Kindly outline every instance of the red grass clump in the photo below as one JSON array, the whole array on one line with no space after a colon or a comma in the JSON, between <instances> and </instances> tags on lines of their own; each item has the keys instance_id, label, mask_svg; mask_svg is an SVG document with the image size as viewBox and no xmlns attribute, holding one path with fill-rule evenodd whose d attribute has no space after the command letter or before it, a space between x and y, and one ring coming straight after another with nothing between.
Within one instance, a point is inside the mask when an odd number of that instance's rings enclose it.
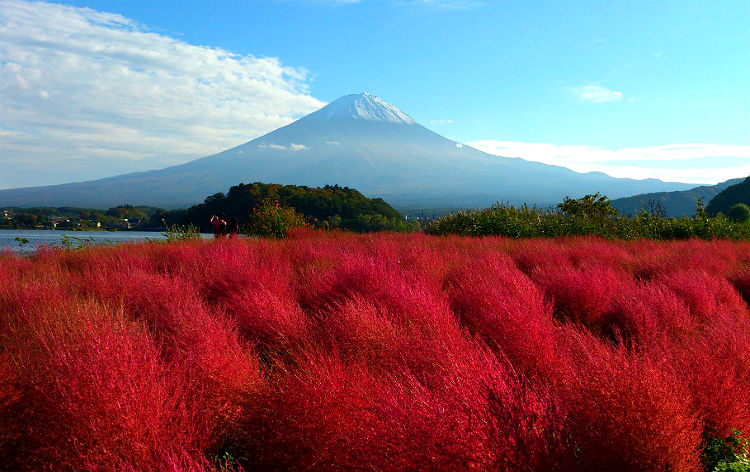
<instances>
[{"instance_id":1,"label":"red grass clump","mask_svg":"<svg viewBox=\"0 0 750 472\"><path fill-rule=\"evenodd\" d=\"M572 357L576 366L570 378L557 382L555 387L567 412L571 439L584 459L579 465L582 470L692 470L699 466L698 454L702 432L701 425L691 407L687 389L674 377L648 358L630 355L623 349L602 344L589 334L571 333L568 337Z\"/></svg>"},{"instance_id":2,"label":"red grass clump","mask_svg":"<svg viewBox=\"0 0 750 472\"><path fill-rule=\"evenodd\" d=\"M544 291L548 300L553 304L556 317L563 321L570 321L582 325L595 332L600 333L605 323L604 316L610 308L611 303L619 287L632 283L628 275L608 267L592 267L585 269L578 269L571 266L564 266L553 269L539 269L532 272L531 276Z\"/></svg>"},{"instance_id":3,"label":"red grass clump","mask_svg":"<svg viewBox=\"0 0 750 472\"><path fill-rule=\"evenodd\" d=\"M479 239L414 235L359 235L298 230L281 241L232 239L158 244L145 243L67 251L43 249L29 258L0 253L0 470L170 470L699 470L703 435L727 436L733 428L750 436L750 309L750 244L734 242L610 242L591 237L544 240Z\"/></svg>"}]
</instances>

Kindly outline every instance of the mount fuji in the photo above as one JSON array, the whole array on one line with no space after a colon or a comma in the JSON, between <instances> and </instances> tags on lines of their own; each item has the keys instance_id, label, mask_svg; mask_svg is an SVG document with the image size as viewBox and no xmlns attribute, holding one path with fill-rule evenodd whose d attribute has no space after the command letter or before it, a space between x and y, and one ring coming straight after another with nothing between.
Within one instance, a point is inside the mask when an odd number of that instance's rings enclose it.
<instances>
[{"instance_id":1,"label":"mount fuji","mask_svg":"<svg viewBox=\"0 0 750 472\"><path fill-rule=\"evenodd\" d=\"M577 173L566 168L511 158L493 156L445 138L420 125L402 111L373 95L364 93L341 97L323 108L292 123L240 146L184 164L151 171L127 174L91 181L50 186L0 190L0 206L72 206L102 208L124 203L175 208L202 202L206 196L225 191L231 186L241 183L259 182L317 186L335 184L356 188L368 197L382 197L397 208L452 208L488 206L497 201L546 205L562 200L566 196L576 197L599 191L612 199L650 192L685 190L694 185L658 181L614 178L601 173Z\"/></svg>"}]
</instances>

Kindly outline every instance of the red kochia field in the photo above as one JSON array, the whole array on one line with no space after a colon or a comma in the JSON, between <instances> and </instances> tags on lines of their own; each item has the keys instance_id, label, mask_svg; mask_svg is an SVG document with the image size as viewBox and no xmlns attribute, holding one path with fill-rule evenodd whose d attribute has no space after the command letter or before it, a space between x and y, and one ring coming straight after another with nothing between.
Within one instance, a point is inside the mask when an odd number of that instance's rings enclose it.
<instances>
[{"instance_id":1,"label":"red kochia field","mask_svg":"<svg viewBox=\"0 0 750 472\"><path fill-rule=\"evenodd\" d=\"M703 436L725 437L734 429L750 434L750 244L733 242L612 242L589 238L550 240L475 239L416 235L356 235L301 232L284 241L244 240L125 245L69 251L41 250L35 257L0 256L0 470L190 471L240 467L255 470L700 470Z\"/></svg>"}]
</instances>

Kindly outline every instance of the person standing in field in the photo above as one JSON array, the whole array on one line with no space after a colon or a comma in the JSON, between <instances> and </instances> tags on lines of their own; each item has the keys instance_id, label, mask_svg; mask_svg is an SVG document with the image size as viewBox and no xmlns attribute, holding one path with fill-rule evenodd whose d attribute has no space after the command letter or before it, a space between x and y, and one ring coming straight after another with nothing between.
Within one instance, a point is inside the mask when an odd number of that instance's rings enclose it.
<instances>
[{"instance_id":1,"label":"person standing in field","mask_svg":"<svg viewBox=\"0 0 750 472\"><path fill-rule=\"evenodd\" d=\"M210 221L214 228L214 235L217 239L225 236L227 228L227 224L225 219L225 215L221 212L218 216L214 215Z\"/></svg>"}]
</instances>

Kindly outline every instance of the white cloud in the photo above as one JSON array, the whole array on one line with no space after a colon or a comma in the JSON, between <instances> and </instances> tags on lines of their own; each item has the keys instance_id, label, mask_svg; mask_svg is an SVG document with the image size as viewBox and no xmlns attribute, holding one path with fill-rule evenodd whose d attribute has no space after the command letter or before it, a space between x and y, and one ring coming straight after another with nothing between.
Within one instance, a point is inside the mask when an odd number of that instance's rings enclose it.
<instances>
[{"instance_id":1,"label":"white cloud","mask_svg":"<svg viewBox=\"0 0 750 472\"><path fill-rule=\"evenodd\" d=\"M272 143L268 144L262 143L257 146L259 150L260 149L265 149L269 148L277 150L292 151L298 151L310 149L308 147L302 144L291 143L289 146Z\"/></svg>"},{"instance_id":2,"label":"white cloud","mask_svg":"<svg viewBox=\"0 0 750 472\"><path fill-rule=\"evenodd\" d=\"M336 141L326 141L326 144L331 145L340 146L340 142Z\"/></svg>"},{"instance_id":3,"label":"white cloud","mask_svg":"<svg viewBox=\"0 0 750 472\"><path fill-rule=\"evenodd\" d=\"M562 145L491 140L479 140L467 144L475 148L491 154L507 157L520 157L527 160L563 166L579 172L599 171L615 177L627 177L640 179L657 178L662 180L701 183L713 183L750 175L750 145L722 145L701 143L695 144L681 144L613 150L590 146ZM723 158L725 164L719 164Z\"/></svg>"},{"instance_id":4,"label":"white cloud","mask_svg":"<svg viewBox=\"0 0 750 472\"><path fill-rule=\"evenodd\" d=\"M154 33L120 15L55 4L14 0L0 0L0 165L8 164L0 186L36 185L94 178L130 171L157 168L190 160L237 145L284 125L325 105L309 95L309 78L306 69L286 66L279 59L236 54L222 49L192 45L164 35Z\"/></svg>"},{"instance_id":5,"label":"white cloud","mask_svg":"<svg viewBox=\"0 0 750 472\"><path fill-rule=\"evenodd\" d=\"M604 103L618 101L622 99L623 95L621 92L608 89L607 88L595 85L586 85L584 86L572 88L572 91L579 100L592 103Z\"/></svg>"}]
</instances>

